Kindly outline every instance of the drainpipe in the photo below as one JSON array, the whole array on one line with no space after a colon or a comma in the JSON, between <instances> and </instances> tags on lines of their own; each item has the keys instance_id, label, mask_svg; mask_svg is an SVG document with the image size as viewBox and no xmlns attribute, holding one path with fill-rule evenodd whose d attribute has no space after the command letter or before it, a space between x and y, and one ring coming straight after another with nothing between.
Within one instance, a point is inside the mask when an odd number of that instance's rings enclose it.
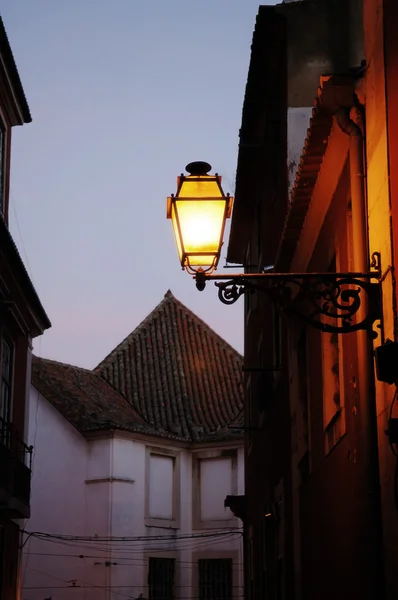
<instances>
[{"instance_id":1,"label":"drainpipe","mask_svg":"<svg viewBox=\"0 0 398 600\"><path fill-rule=\"evenodd\" d=\"M362 543L368 543L369 557L370 581L369 598L385 598L383 544L378 447L377 420L373 355L373 343L366 331L357 331L358 378L357 383L358 398L357 415L359 429L356 442L358 443L357 464L361 466L366 488L365 501L365 523ZM350 149L349 154L352 212L353 260L353 271L365 273L369 271L368 224L367 215L367 207L365 191L364 140L361 129L350 117L350 108L340 108L335 116L340 129L350 137ZM362 319L366 310L366 303L363 303L358 319Z\"/></svg>"}]
</instances>

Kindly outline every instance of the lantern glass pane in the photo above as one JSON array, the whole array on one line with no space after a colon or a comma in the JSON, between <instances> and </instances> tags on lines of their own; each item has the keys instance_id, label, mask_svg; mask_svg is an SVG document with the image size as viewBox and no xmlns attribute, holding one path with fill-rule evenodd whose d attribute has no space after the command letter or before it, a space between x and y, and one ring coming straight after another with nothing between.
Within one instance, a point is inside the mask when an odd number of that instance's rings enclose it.
<instances>
[{"instance_id":1,"label":"lantern glass pane","mask_svg":"<svg viewBox=\"0 0 398 600\"><path fill-rule=\"evenodd\" d=\"M187 263L192 267L209 267L213 265L214 263L214 259L216 255L216 253L215 253L211 255L193 255L189 254L187 257Z\"/></svg>"},{"instance_id":2,"label":"lantern glass pane","mask_svg":"<svg viewBox=\"0 0 398 600\"><path fill-rule=\"evenodd\" d=\"M181 263L182 257L182 249L180 235L176 218L176 216L175 207L173 203L171 213L171 218L175 237L180 261Z\"/></svg>"},{"instance_id":3,"label":"lantern glass pane","mask_svg":"<svg viewBox=\"0 0 398 600\"><path fill-rule=\"evenodd\" d=\"M201 177L196 176L195 178L188 177L184 179L178 194L179 197L184 198L222 198L223 196L217 181L214 177L212 178L203 176Z\"/></svg>"},{"instance_id":4,"label":"lantern glass pane","mask_svg":"<svg viewBox=\"0 0 398 600\"><path fill-rule=\"evenodd\" d=\"M224 199L220 200L182 200L176 199L176 206L181 230L182 244L184 253L191 255L189 258L190 265L207 265L212 263L212 257L218 254L224 222L225 207L226 203ZM209 257L203 256L202 258L198 253L207 253L213 255ZM194 256L197 252L199 256Z\"/></svg>"}]
</instances>

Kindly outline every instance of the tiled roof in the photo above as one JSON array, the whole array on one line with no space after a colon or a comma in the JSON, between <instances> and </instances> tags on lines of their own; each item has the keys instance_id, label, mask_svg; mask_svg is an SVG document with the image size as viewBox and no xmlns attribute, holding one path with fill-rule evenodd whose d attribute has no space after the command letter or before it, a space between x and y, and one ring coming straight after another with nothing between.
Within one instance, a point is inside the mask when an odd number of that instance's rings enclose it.
<instances>
[{"instance_id":1,"label":"tiled roof","mask_svg":"<svg viewBox=\"0 0 398 600\"><path fill-rule=\"evenodd\" d=\"M192 441L203 441L207 439L227 439L241 435L241 431L228 428L230 424L236 426L243 409L242 356L168 291L164 298L142 323L97 366L95 372L100 375L125 397L131 405L154 429Z\"/></svg>"},{"instance_id":2,"label":"tiled roof","mask_svg":"<svg viewBox=\"0 0 398 600\"><path fill-rule=\"evenodd\" d=\"M169 291L154 310L94 371L34 356L32 366L32 384L81 433L113 429L126 430L186 442L211 442L232 440L242 438L243 420L242 357L199 318L175 298Z\"/></svg>"},{"instance_id":3,"label":"tiled roof","mask_svg":"<svg viewBox=\"0 0 398 600\"><path fill-rule=\"evenodd\" d=\"M91 431L117 428L136 431L141 431L145 426L145 422L122 396L103 380L91 371L71 365L40 358L34 356L32 363L32 382L36 389L77 429L83 433Z\"/></svg>"},{"instance_id":4,"label":"tiled roof","mask_svg":"<svg viewBox=\"0 0 398 600\"><path fill-rule=\"evenodd\" d=\"M309 126L291 194L289 207L286 217L279 247L277 264L280 271L288 271L296 248L309 208L327 147L335 113L340 106L354 106L353 93L353 78L351 74L343 75L323 76L315 99Z\"/></svg>"},{"instance_id":5,"label":"tiled roof","mask_svg":"<svg viewBox=\"0 0 398 600\"><path fill-rule=\"evenodd\" d=\"M278 269L283 270L288 270L311 202L312 196L319 175L333 121L333 115L323 110L318 95L315 99L306 139L291 194L289 207L285 221L278 254Z\"/></svg>"}]
</instances>

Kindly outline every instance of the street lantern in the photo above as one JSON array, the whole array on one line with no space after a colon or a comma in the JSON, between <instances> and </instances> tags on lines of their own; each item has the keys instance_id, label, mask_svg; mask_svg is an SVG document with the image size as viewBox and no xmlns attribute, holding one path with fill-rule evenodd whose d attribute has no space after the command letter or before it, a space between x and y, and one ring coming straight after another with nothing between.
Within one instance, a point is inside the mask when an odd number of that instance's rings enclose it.
<instances>
[{"instance_id":1,"label":"street lantern","mask_svg":"<svg viewBox=\"0 0 398 600\"><path fill-rule=\"evenodd\" d=\"M208 281L213 281L218 288L219 299L226 304L234 304L244 293L266 292L283 310L296 314L312 326L326 332L335 333L346 333L366 329L371 337L377 335L373 330L374 321L381 319L381 266L380 253L374 252L371 258L370 270L366 272L330 273L286 273L274 272L272 267L264 267L256 273L213 273L219 261L226 221L231 216L233 198L223 192L219 174L210 175L211 166L205 162L191 162L186 168L188 175L181 174L177 179L177 193L167 198L167 218L172 221L181 267L193 275L198 290L203 291Z\"/></svg>"},{"instance_id":2,"label":"street lantern","mask_svg":"<svg viewBox=\"0 0 398 600\"><path fill-rule=\"evenodd\" d=\"M224 194L221 185L221 178L218 174L210 175L211 166L207 163L197 161L187 165L186 170L190 175L181 174L177 179L177 193L167 198L167 218L172 221L181 267L191 273L203 272L210 273L216 268L220 257L226 219L230 217L232 212L233 198L228 194Z\"/></svg>"}]
</instances>

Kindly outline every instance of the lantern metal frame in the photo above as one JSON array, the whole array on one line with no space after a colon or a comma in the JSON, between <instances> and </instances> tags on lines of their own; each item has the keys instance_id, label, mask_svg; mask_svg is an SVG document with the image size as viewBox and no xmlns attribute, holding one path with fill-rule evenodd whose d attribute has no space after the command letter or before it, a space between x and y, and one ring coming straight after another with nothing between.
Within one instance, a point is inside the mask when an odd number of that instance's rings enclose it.
<instances>
[{"instance_id":1,"label":"lantern metal frame","mask_svg":"<svg viewBox=\"0 0 398 600\"><path fill-rule=\"evenodd\" d=\"M208 173L211 169L211 165L205 162L199 161L187 164L186 169L190 174L187 176L182 173L178 178L177 190L176 194L172 194L167 199L167 204L166 208L167 218L171 219L174 204L175 216L182 256L181 261L182 269L193 275L199 271L210 274L215 270L219 262L225 229L226 219L231 217L233 198L229 193L224 194L221 183L223 178L217 173L210 175ZM187 252L184 246L179 214L176 204L178 201L187 202L196 202L199 200L204 202L217 201L224 201L225 203L222 226L218 243L218 252ZM203 182L203 177L206 177L207 182L212 181L217 183L221 195L218 197L204 197L196 198L179 196L180 192L185 182L193 183L198 182ZM208 257L208 256L214 256L213 260L206 269L199 267L195 268L189 264L189 255Z\"/></svg>"}]
</instances>

